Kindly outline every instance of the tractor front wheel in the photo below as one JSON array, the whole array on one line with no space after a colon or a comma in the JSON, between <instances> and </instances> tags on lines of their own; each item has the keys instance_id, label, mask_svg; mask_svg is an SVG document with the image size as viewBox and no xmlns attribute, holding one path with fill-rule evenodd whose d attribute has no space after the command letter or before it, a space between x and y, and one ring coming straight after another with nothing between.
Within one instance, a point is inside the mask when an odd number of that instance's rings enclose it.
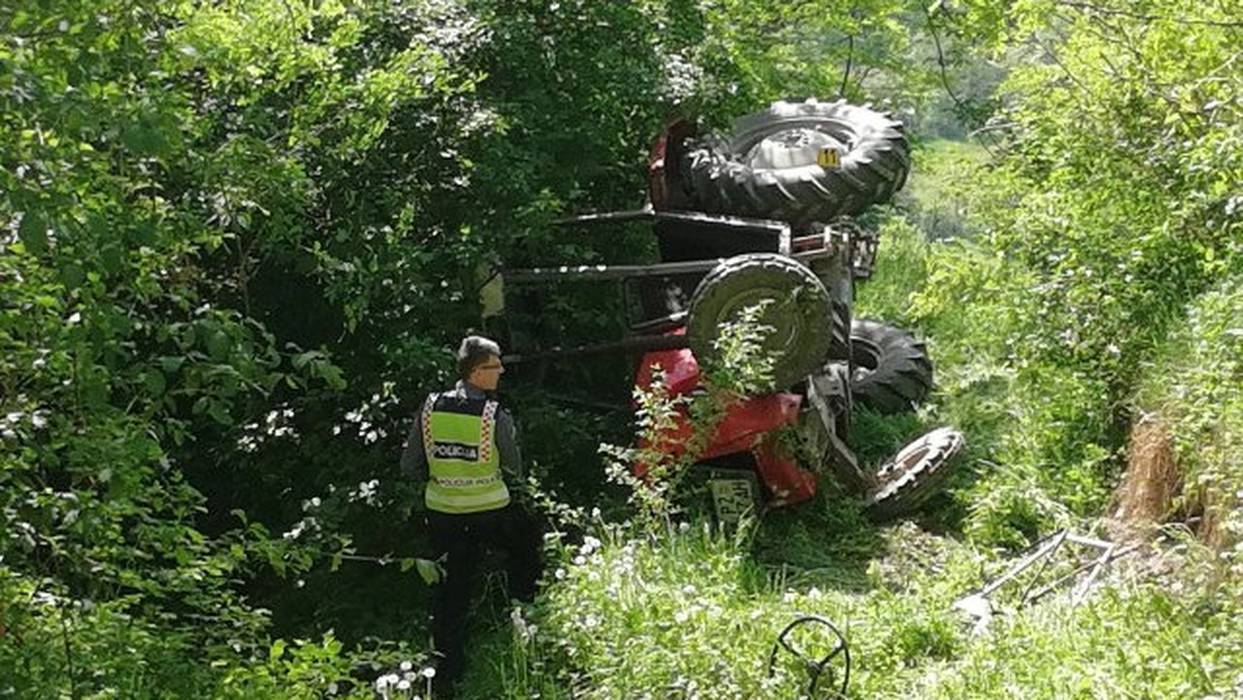
<instances>
[{"instance_id":1,"label":"tractor front wheel","mask_svg":"<svg viewBox=\"0 0 1243 700\"><path fill-rule=\"evenodd\" d=\"M949 428L939 428L928 433L905 447L878 471L875 477L877 485L868 497L865 506L865 513L869 518L879 521L903 516L913 512L942 485L951 472L952 465L965 447L965 440L962 434Z\"/></svg>"},{"instance_id":2,"label":"tractor front wheel","mask_svg":"<svg viewBox=\"0 0 1243 700\"><path fill-rule=\"evenodd\" d=\"M925 344L908 331L871 320L856 319L852 322L850 348L852 363L851 387L856 401L882 414L895 414L910 411L927 396L933 385L933 367Z\"/></svg>"}]
</instances>

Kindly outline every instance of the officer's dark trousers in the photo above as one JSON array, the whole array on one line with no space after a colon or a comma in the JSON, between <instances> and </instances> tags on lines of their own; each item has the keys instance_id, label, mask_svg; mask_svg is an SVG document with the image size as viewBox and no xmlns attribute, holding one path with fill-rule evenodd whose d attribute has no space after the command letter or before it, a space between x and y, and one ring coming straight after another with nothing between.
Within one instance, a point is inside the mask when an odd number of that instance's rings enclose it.
<instances>
[{"instance_id":1,"label":"officer's dark trousers","mask_svg":"<svg viewBox=\"0 0 1243 700\"><path fill-rule=\"evenodd\" d=\"M443 658L437 670L437 681L452 683L459 678L463 670L467 610L472 595L477 568L484 548L503 551L506 559L508 591L510 596L525 602L533 600L541 568L541 534L536 520L517 506L512 504L504 508L480 513L458 515L429 512L429 523L431 543L437 557L447 554L445 579L435 586L432 627L434 645Z\"/></svg>"}]
</instances>

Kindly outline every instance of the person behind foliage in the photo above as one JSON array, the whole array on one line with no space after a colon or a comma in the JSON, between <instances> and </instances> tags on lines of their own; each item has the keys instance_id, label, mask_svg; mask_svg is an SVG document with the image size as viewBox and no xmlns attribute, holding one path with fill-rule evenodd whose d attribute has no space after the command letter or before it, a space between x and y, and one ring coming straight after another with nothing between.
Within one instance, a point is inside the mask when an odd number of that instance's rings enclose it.
<instances>
[{"instance_id":1,"label":"person behind foliage","mask_svg":"<svg viewBox=\"0 0 1243 700\"><path fill-rule=\"evenodd\" d=\"M430 539L436 558L444 563L444 576L435 587L431 624L434 647L441 657L436 676L437 683L451 687L463 673L466 619L475 571L484 547L505 550L509 595L527 603L533 600L540 571L540 532L535 520L512 500L507 479L516 486L521 481L523 468L512 419L494 397L503 369L500 346L485 337L469 336L463 339L456 355L460 379L451 390L429 394L402 451L402 469L424 485Z\"/></svg>"}]
</instances>

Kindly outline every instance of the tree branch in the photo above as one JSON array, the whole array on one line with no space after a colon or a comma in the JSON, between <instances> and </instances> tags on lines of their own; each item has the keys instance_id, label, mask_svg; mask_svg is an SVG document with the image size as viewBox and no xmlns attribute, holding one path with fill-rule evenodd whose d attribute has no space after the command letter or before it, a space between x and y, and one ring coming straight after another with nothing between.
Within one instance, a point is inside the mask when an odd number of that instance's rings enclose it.
<instances>
[{"instance_id":1,"label":"tree branch","mask_svg":"<svg viewBox=\"0 0 1243 700\"><path fill-rule=\"evenodd\" d=\"M847 39L849 43L848 50L848 54L843 76L839 90L839 98L844 98L846 89L852 66L854 47L854 40L853 35L849 35Z\"/></svg>"},{"instance_id":2,"label":"tree branch","mask_svg":"<svg viewBox=\"0 0 1243 700\"><path fill-rule=\"evenodd\" d=\"M967 108L954 92L949 82L946 63L938 32L936 30L930 10L925 6L923 10L926 20L927 28L933 39L936 50L940 76L942 84L947 94L955 104L961 114L966 114ZM996 157L996 153L982 140L978 141L992 157Z\"/></svg>"}]
</instances>

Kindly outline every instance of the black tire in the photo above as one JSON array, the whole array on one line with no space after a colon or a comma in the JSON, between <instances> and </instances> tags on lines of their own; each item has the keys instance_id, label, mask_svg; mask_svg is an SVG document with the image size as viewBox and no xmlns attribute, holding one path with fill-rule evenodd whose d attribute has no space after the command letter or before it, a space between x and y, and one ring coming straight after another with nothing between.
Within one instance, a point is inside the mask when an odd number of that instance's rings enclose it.
<instances>
[{"instance_id":1,"label":"black tire","mask_svg":"<svg viewBox=\"0 0 1243 700\"><path fill-rule=\"evenodd\" d=\"M910 411L927 396L933 385L933 367L924 342L918 339L908 331L871 320L855 319L851 326L852 389L855 401L880 413L893 414Z\"/></svg>"},{"instance_id":2,"label":"black tire","mask_svg":"<svg viewBox=\"0 0 1243 700\"><path fill-rule=\"evenodd\" d=\"M965 440L962 434L949 428L939 428L928 433L905 447L876 473L877 486L868 496L864 511L869 518L879 521L908 515L918 509L944 482L951 472L956 459L965 447Z\"/></svg>"},{"instance_id":3,"label":"black tire","mask_svg":"<svg viewBox=\"0 0 1243 700\"><path fill-rule=\"evenodd\" d=\"M910 166L909 146L902 123L864 106L849 105L842 101L821 103L811 99L804 102L776 102L767 110L741 118L734 123L734 135L728 142L710 139L692 145L686 150L680 170L686 179L687 189L695 207L707 212L781 219L797 226L862 213L868 206L889 201L905 182ZM839 167L820 167L814 157L821 147L834 147L840 155Z\"/></svg>"},{"instance_id":4,"label":"black tire","mask_svg":"<svg viewBox=\"0 0 1243 700\"><path fill-rule=\"evenodd\" d=\"M760 323L774 329L765 340L764 349L777 354L772 371L773 385L766 389L783 389L800 381L824 364L831 342L831 304L828 292L818 278L805 266L789 257L768 253L757 253L732 257L719 263L698 285L691 299L687 325L687 335L691 350L701 361L718 358L719 354L714 345L722 325L733 321L743 309L770 300L770 304L760 318Z\"/></svg>"}]
</instances>

